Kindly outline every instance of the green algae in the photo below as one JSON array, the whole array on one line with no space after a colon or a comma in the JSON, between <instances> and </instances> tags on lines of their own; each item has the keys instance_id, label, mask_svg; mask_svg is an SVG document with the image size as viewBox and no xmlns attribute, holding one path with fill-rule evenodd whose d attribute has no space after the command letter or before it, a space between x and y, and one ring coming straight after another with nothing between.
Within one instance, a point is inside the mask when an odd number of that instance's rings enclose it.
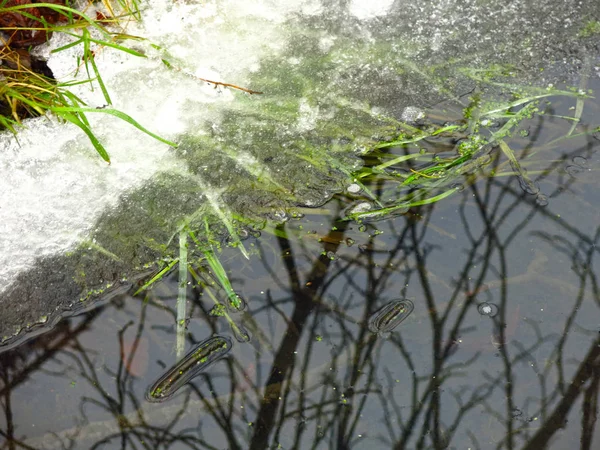
<instances>
[{"instance_id":1,"label":"green algae","mask_svg":"<svg viewBox=\"0 0 600 450\"><path fill-rule=\"evenodd\" d=\"M591 37L589 36L600 34L600 21L590 20L584 26L580 31L579 34L580 37Z\"/></svg>"}]
</instances>

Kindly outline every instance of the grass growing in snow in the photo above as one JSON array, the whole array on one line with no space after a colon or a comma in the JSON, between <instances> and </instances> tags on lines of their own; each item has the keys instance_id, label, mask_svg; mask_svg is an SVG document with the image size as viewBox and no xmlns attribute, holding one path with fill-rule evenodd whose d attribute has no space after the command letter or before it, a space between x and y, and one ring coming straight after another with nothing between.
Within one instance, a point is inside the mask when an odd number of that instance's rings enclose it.
<instances>
[{"instance_id":1,"label":"grass growing in snow","mask_svg":"<svg viewBox=\"0 0 600 450\"><path fill-rule=\"evenodd\" d=\"M49 35L53 32L63 32L75 38L74 42L52 51L59 52L80 45L83 50L83 56L78 63L83 65L88 76L86 81L58 82L33 70L23 51L17 51L11 47L10 38L0 50L0 57L3 61L0 71L0 129L6 129L16 134L19 126L25 118L52 113L62 120L76 125L87 135L97 152L105 161L110 162L110 157L106 149L95 134L90 125L87 114L96 113L113 115L154 138L169 145L176 146L173 142L166 140L149 131L127 114L112 108L97 109L88 107L83 101L69 90L73 85L85 83L98 84L107 105L112 105L111 98L95 62L95 48L108 47L140 57L145 56L120 44L121 40L133 38L123 33L108 30L108 26L116 27L131 19L140 20L139 6L137 0L119 0L115 3L103 0L104 9L112 15L111 19L100 15L95 19L71 7L50 3L37 3L8 6L5 0L0 3L0 14L8 15L26 26L0 27L0 32L7 36L13 35L19 31L27 30ZM50 23L45 19L31 13L32 9L48 9L61 18L55 23ZM89 29L95 29L101 38L93 37Z\"/></svg>"}]
</instances>

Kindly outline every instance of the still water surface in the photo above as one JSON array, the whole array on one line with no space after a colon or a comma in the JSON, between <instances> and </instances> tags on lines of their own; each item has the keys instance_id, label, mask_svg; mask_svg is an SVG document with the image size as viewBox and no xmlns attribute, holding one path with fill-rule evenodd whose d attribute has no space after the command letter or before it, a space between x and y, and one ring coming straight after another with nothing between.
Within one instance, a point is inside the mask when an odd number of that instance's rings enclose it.
<instances>
[{"instance_id":1,"label":"still water surface","mask_svg":"<svg viewBox=\"0 0 600 450\"><path fill-rule=\"evenodd\" d=\"M600 134L588 134L536 152L531 151L565 133L571 126L549 116L532 123L516 151L535 187L519 178L505 157L495 158L479 181L434 204L415 208L395 217L360 224L340 220L348 210L369 199L359 192L339 193L321 209L299 209L300 216L250 235L245 244L251 259L245 260L236 249L226 249L220 256L235 291L246 301L246 309L228 313L237 326L251 338L242 343L226 319L211 314L215 299L225 301L226 292L198 287L191 275L188 280L186 353L211 337L221 336L231 347L207 363L185 386L167 392L159 403L147 401L148 392L175 363L177 270L147 292L134 296L134 290L113 293L90 312L62 320L53 330L0 354L0 449L55 449L351 449L533 449L596 448L600 440L596 419L600 375L599 208ZM581 122L597 128L598 103L588 105ZM386 192L385 179L370 183L373 192ZM566 116L573 104L558 105ZM548 198L546 206L538 201L540 192Z\"/></svg>"}]
</instances>

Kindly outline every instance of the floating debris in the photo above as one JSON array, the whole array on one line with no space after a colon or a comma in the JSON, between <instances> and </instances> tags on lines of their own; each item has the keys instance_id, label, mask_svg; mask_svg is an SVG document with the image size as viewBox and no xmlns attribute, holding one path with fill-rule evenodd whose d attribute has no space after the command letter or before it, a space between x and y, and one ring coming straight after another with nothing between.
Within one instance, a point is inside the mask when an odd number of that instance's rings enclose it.
<instances>
[{"instance_id":1,"label":"floating debris","mask_svg":"<svg viewBox=\"0 0 600 450\"><path fill-rule=\"evenodd\" d=\"M379 334L385 334L390 332L409 316L412 312L414 308L414 304L409 299L393 300L381 308L369 319L368 326L371 332Z\"/></svg>"},{"instance_id":2,"label":"floating debris","mask_svg":"<svg viewBox=\"0 0 600 450\"><path fill-rule=\"evenodd\" d=\"M225 305L221 303L218 303L213 306L209 312L209 315L215 317L222 317L226 315L227 313Z\"/></svg>"},{"instance_id":3,"label":"floating debris","mask_svg":"<svg viewBox=\"0 0 600 450\"><path fill-rule=\"evenodd\" d=\"M477 307L478 312L482 315L490 317L495 317L497 314L499 309L498 308L496 304L484 302L480 303Z\"/></svg>"},{"instance_id":4,"label":"floating debris","mask_svg":"<svg viewBox=\"0 0 600 450\"><path fill-rule=\"evenodd\" d=\"M448 358L452 356L458 351L461 344L462 344L462 340L459 336L455 339L450 339L442 343L442 348L444 349L442 353L438 359L443 360Z\"/></svg>"},{"instance_id":5,"label":"floating debris","mask_svg":"<svg viewBox=\"0 0 600 450\"><path fill-rule=\"evenodd\" d=\"M151 402L162 402L167 400L174 395L176 391L195 377L213 363L227 354L232 347L232 342L229 338L221 336L215 336L202 342L193 350L189 353L177 364L170 369L156 382L149 389L146 395L146 399Z\"/></svg>"}]
</instances>

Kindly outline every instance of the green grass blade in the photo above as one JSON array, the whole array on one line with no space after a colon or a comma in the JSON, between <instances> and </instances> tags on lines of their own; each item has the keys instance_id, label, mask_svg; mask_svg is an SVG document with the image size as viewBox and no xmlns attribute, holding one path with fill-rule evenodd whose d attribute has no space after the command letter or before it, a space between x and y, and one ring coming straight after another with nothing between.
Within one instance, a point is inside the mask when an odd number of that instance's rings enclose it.
<instances>
[{"instance_id":1,"label":"green grass blade","mask_svg":"<svg viewBox=\"0 0 600 450\"><path fill-rule=\"evenodd\" d=\"M51 50L50 54L51 53L57 53L61 51L63 51L78 45L82 43L83 39L80 37L74 34L70 33L64 33L73 36L80 38L70 43L58 48Z\"/></svg>"},{"instance_id":2,"label":"green grass blade","mask_svg":"<svg viewBox=\"0 0 600 450\"><path fill-rule=\"evenodd\" d=\"M181 230L179 236L179 278L177 304L176 335L176 353L178 361L184 354L185 346L186 314L187 292L188 261L187 258L187 237L188 235L186 230Z\"/></svg>"},{"instance_id":3,"label":"green grass blade","mask_svg":"<svg viewBox=\"0 0 600 450\"><path fill-rule=\"evenodd\" d=\"M213 272L219 283L225 291L229 299L231 306L238 310L242 310L244 306L236 292L234 290L228 278L225 270L216 255L212 245L209 244L209 248L205 246L201 249L209 266ZM204 219L207 236L211 236L207 219ZM194 238L193 234L189 234Z\"/></svg>"},{"instance_id":4,"label":"green grass blade","mask_svg":"<svg viewBox=\"0 0 600 450\"><path fill-rule=\"evenodd\" d=\"M89 39L90 41L99 45L113 48L122 52L127 53L139 57L146 58L146 55L137 51L128 48L114 43L102 40L95 39L90 37ZM137 38L132 36L129 39ZM141 39L140 37L136 39Z\"/></svg>"},{"instance_id":5,"label":"green grass blade","mask_svg":"<svg viewBox=\"0 0 600 450\"><path fill-rule=\"evenodd\" d=\"M190 266L188 266L189 273L190 273L198 285L202 287L204 291L209 295L215 306L224 306L217 298L213 292L212 286L211 286ZM225 308L223 307L220 312L220 315L225 317L235 334L239 336L243 336L244 334L242 331L232 318Z\"/></svg>"},{"instance_id":6,"label":"green grass blade","mask_svg":"<svg viewBox=\"0 0 600 450\"><path fill-rule=\"evenodd\" d=\"M51 111L60 112L67 112L86 113L90 112L95 113L100 113L112 115L128 123L141 131L157 140L173 147L177 147L176 143L167 140L149 131L128 115L120 111L111 108L99 109L92 108L72 107L53 107Z\"/></svg>"},{"instance_id":7,"label":"green grass blade","mask_svg":"<svg viewBox=\"0 0 600 450\"><path fill-rule=\"evenodd\" d=\"M106 150L98 140L93 133L90 128L79 119L76 114L72 114L71 112L67 111L59 111L57 115L70 122L76 125L87 135L91 142L94 147L98 153L106 162L110 164L110 158ZM56 112L54 107L49 110Z\"/></svg>"},{"instance_id":8,"label":"green grass blade","mask_svg":"<svg viewBox=\"0 0 600 450\"><path fill-rule=\"evenodd\" d=\"M112 101L100 74L100 73L95 62L95 58L94 54L90 52L89 59L90 62L92 66L93 70L96 75L96 80L98 83L100 87L104 97L108 105L112 105Z\"/></svg>"},{"instance_id":9,"label":"green grass blade","mask_svg":"<svg viewBox=\"0 0 600 450\"><path fill-rule=\"evenodd\" d=\"M27 3L8 7L3 7L3 12L7 12L18 11L34 7L37 8L48 8L54 11L68 13L81 18L91 26L99 30L102 34L106 35L109 33L93 19L76 9L52 3ZM41 18L33 18L36 20L41 22ZM55 27L55 29L59 29L61 27ZM24 12L20 12L22 15Z\"/></svg>"},{"instance_id":10,"label":"green grass blade","mask_svg":"<svg viewBox=\"0 0 600 450\"><path fill-rule=\"evenodd\" d=\"M170 262L147 282L136 291L133 295L135 296L142 292L146 290L156 282L162 279L179 261L178 259L174 259L174 260Z\"/></svg>"}]
</instances>

